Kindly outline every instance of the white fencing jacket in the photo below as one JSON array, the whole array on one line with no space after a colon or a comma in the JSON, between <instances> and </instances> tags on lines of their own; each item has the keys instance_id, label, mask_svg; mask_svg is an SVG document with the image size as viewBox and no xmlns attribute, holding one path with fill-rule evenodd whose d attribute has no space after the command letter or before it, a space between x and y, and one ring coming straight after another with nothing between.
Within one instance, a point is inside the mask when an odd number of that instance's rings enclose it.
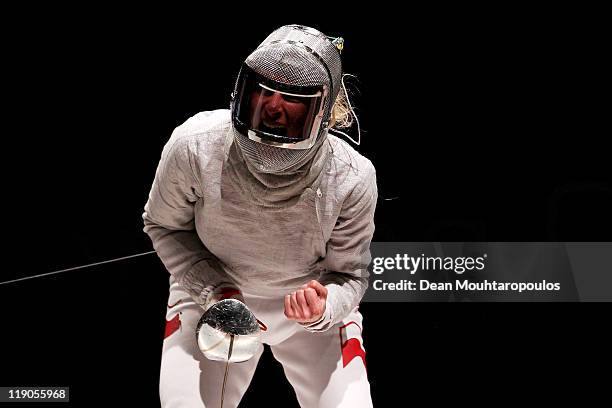
<instances>
[{"instance_id":1,"label":"white fencing jacket","mask_svg":"<svg viewBox=\"0 0 612 408\"><path fill-rule=\"evenodd\" d=\"M245 164L229 162L227 153L234 140L229 109L199 113L177 128L164 148L143 216L146 231L166 268L203 308L212 299L216 289L229 286L238 288L244 292L267 297L282 297L315 278L328 288L326 310L322 319L305 327L312 331L325 331L347 316L359 303L368 285L369 246L374 232L374 214L377 198L376 174L372 163L343 141L331 135L322 147L330 149L323 173L315 185L306 188L295 202L284 208L270 208L255 204L240 192L243 186L236 186L227 175L224 166Z\"/></svg>"}]
</instances>

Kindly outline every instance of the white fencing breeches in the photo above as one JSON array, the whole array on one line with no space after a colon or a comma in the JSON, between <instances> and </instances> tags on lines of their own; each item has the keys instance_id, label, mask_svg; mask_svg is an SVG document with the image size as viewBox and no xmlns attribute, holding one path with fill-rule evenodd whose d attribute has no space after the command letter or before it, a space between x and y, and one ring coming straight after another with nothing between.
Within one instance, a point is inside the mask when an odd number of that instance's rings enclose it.
<instances>
[{"instance_id":1,"label":"white fencing breeches","mask_svg":"<svg viewBox=\"0 0 612 408\"><path fill-rule=\"evenodd\" d=\"M260 321L268 327L262 334L262 342L270 345L273 355L282 365L287 378L295 390L300 405L305 408L372 407L369 384L365 366L365 352L361 334L362 316L356 309L341 323L324 332L316 333L307 331L296 322L288 320L284 315L284 297L270 299L244 294L246 304ZM160 395L162 408L192 408L199 407L216 408L220 406L220 402L225 363L206 359L198 348L195 335L196 325L203 311L177 283L171 283L166 320L166 330L163 345L160 378ZM237 407L250 383L264 347L249 361L230 364L224 399L224 408Z\"/></svg>"}]
</instances>

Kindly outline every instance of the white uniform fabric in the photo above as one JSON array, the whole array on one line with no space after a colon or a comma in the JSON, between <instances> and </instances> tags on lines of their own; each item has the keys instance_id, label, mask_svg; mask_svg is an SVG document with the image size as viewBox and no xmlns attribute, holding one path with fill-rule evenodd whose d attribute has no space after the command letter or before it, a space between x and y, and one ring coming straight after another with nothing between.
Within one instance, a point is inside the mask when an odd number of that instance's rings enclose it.
<instances>
[{"instance_id":1,"label":"white uniform fabric","mask_svg":"<svg viewBox=\"0 0 612 408\"><path fill-rule=\"evenodd\" d=\"M245 294L245 302L249 308L268 329L262 333L262 342L269 345L274 356L282 365L286 376L295 391L300 406L307 408L367 408L372 406L365 362L365 352L361 335L362 315L355 309L332 330L318 333L309 332L296 322L286 319L283 313L284 307L283 297L269 298ZM197 322L202 313L201 307L171 278L169 305L166 318L169 322L179 320L181 324L164 339L160 377L160 392L161 406L165 408L219 407L225 363L206 359L198 348L194 333ZM263 345L261 351L247 362L230 364L224 398L224 408L237 407L253 376L263 349ZM276 406L271 395L270 406Z\"/></svg>"},{"instance_id":2,"label":"white uniform fabric","mask_svg":"<svg viewBox=\"0 0 612 408\"><path fill-rule=\"evenodd\" d=\"M235 143L229 110L198 113L176 129L164 149L144 213L145 231L151 238L155 249L175 282L190 296L199 313L213 300L218 289L226 286L239 288L244 294L268 299L277 310L269 316L270 321L286 321L295 331L297 337L287 336L300 344L295 353L278 351L288 360L299 360L299 349L307 346L309 335L312 342L329 347L320 339L338 337L337 329L349 318L360 321L361 317L355 310L368 285L369 246L374 230L373 218L377 196L375 173L372 163L338 138L328 135L322 149L328 149L323 170L298 196L281 207L269 207L253 202L248 193L253 186L244 185L244 179L231 177L231 166L245 166L235 154ZM303 326L284 318L282 297L311 280L317 279L329 289L325 314L318 322ZM184 341L165 339L162 370L176 358L182 358L167 342L179 342L183 351L204 365L216 363L200 361L199 350L185 348L196 344L194 331L197 319L194 315L181 320L182 334L190 324ZM174 388L170 383L162 381L162 394ZM198 391L201 386L198 379L192 378L191 383ZM255 307L254 314L261 320L259 309ZM302 374L310 376L308 368ZM220 386L212 389L220 393ZM184 336L172 334L175 339Z\"/></svg>"}]
</instances>

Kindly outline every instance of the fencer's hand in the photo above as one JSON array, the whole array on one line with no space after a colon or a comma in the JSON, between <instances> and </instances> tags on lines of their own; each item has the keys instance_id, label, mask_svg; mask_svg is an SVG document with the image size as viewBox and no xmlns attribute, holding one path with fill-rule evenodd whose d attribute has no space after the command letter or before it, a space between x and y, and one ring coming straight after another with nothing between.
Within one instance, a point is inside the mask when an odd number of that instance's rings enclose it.
<instances>
[{"instance_id":1,"label":"fencer's hand","mask_svg":"<svg viewBox=\"0 0 612 408\"><path fill-rule=\"evenodd\" d=\"M307 284L302 286L300 289L285 296L284 302L285 308L285 315L288 319L296 321L300 323L310 323L318 321L323 315L325 311L326 303L328 292L327 288L316 280L312 280Z\"/></svg>"},{"instance_id":2,"label":"fencer's hand","mask_svg":"<svg viewBox=\"0 0 612 408\"><path fill-rule=\"evenodd\" d=\"M234 299L238 300L243 303L246 303L243 296L241 291L239 289L232 287L219 287L209 294L206 304L202 307L206 310L216 303L222 300L227 299Z\"/></svg>"}]
</instances>

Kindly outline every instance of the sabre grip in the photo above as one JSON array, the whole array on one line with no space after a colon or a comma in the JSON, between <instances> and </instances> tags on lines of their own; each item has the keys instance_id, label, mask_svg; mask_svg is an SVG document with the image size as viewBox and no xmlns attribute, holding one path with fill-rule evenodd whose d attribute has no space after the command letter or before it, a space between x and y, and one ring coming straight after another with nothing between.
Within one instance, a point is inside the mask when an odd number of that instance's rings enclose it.
<instances>
[{"instance_id":1,"label":"sabre grip","mask_svg":"<svg viewBox=\"0 0 612 408\"><path fill-rule=\"evenodd\" d=\"M228 287L224 287L216 288L211 294L208 299L207 305L204 310L206 310L214 304L222 300L229 299L234 299L238 300L243 303L245 303L245 301L241 291L234 287Z\"/></svg>"}]
</instances>

